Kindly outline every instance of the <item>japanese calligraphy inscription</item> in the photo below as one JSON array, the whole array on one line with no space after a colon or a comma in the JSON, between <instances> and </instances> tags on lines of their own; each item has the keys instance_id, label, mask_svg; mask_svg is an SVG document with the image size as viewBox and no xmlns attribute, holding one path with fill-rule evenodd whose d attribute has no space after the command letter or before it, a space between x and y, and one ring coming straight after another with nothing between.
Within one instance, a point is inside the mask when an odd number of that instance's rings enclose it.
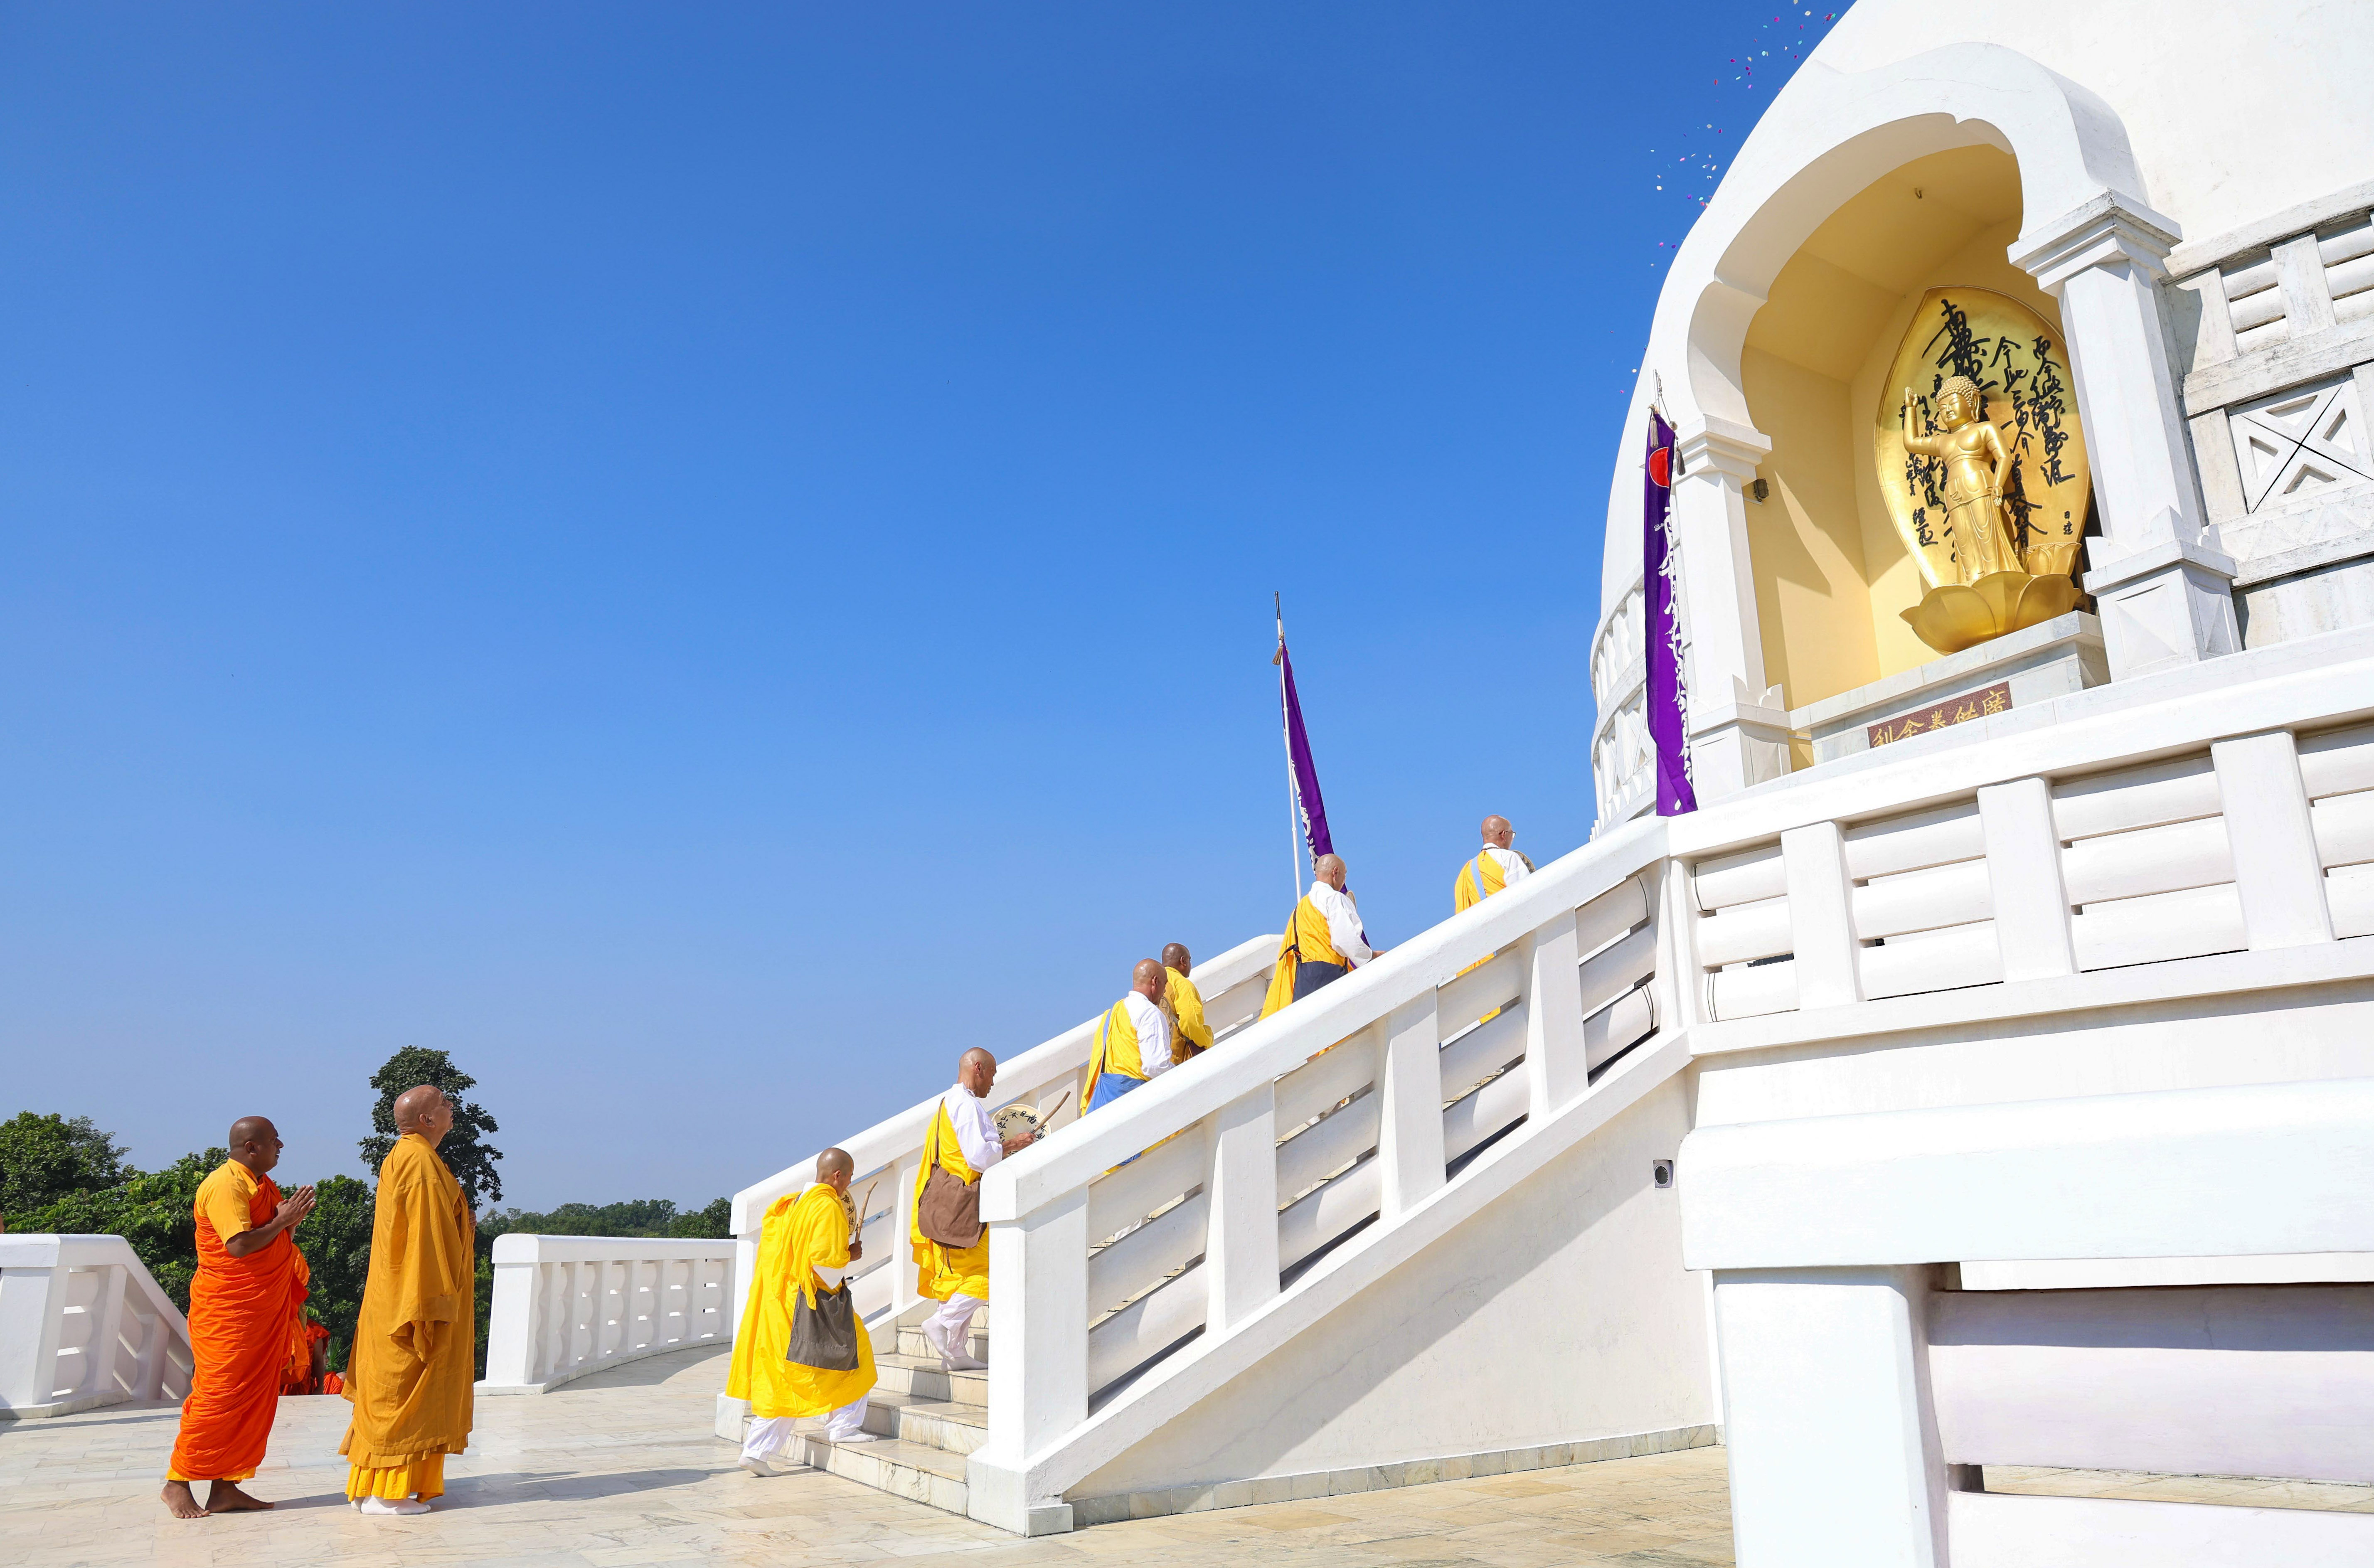
<instances>
[{"instance_id":1,"label":"japanese calligraphy inscription","mask_svg":"<svg viewBox=\"0 0 2374 1568\"><path fill-rule=\"evenodd\" d=\"M2076 601L2073 582L2090 498L2090 474L2064 347L2055 328L2014 298L1986 289L1931 289L1916 310L1884 384L1872 436L1883 502L1922 575L1925 596L1903 616L1929 646L1949 653L2066 612Z\"/></svg>"},{"instance_id":2,"label":"japanese calligraphy inscription","mask_svg":"<svg viewBox=\"0 0 2374 1568\"><path fill-rule=\"evenodd\" d=\"M1879 724L1867 726L1867 744L1875 747L1948 726L2008 711L2012 705L2008 682L1998 682L1983 689L1943 701Z\"/></svg>"}]
</instances>

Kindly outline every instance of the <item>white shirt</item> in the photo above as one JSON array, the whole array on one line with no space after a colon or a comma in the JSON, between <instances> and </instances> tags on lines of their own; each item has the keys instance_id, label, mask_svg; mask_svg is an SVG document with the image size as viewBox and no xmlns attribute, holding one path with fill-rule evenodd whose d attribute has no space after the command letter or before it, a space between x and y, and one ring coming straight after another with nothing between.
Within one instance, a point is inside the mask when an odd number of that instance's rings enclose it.
<instances>
[{"instance_id":1,"label":"white shirt","mask_svg":"<svg viewBox=\"0 0 2374 1568\"><path fill-rule=\"evenodd\" d=\"M960 1082L944 1095L942 1103L954 1130L960 1153L977 1175L1001 1160L1005 1153L987 1101L970 1093Z\"/></svg>"},{"instance_id":2,"label":"white shirt","mask_svg":"<svg viewBox=\"0 0 2374 1568\"><path fill-rule=\"evenodd\" d=\"M1487 844L1482 847L1484 854L1490 856L1504 872L1504 886L1512 886L1532 872L1522 859L1512 849Z\"/></svg>"},{"instance_id":3,"label":"white shirt","mask_svg":"<svg viewBox=\"0 0 2374 1568\"><path fill-rule=\"evenodd\" d=\"M1122 1000L1129 1017L1136 1032L1141 1067L1147 1081L1171 1067L1170 1022L1155 1004L1133 989Z\"/></svg>"},{"instance_id":4,"label":"white shirt","mask_svg":"<svg viewBox=\"0 0 2374 1568\"><path fill-rule=\"evenodd\" d=\"M1362 923L1355 904L1349 895L1322 881L1312 887L1310 896L1313 906L1328 921L1330 946L1356 966L1372 960L1376 954L1364 940Z\"/></svg>"}]
</instances>

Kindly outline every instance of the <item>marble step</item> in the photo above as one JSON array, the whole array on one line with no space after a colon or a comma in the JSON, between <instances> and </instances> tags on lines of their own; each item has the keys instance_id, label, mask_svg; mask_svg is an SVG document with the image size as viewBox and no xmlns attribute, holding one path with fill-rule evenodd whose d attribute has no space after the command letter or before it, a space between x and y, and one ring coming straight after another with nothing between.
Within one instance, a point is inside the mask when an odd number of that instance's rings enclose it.
<instances>
[{"instance_id":1,"label":"marble step","mask_svg":"<svg viewBox=\"0 0 2374 1568\"><path fill-rule=\"evenodd\" d=\"M932 1401L955 1402L986 1408L988 1401L988 1376L986 1373L950 1373L943 1368L936 1355L876 1354L877 1389L886 1393L912 1396Z\"/></svg>"},{"instance_id":2,"label":"marble step","mask_svg":"<svg viewBox=\"0 0 2374 1568\"><path fill-rule=\"evenodd\" d=\"M967 1512L966 1457L921 1444L886 1438L859 1444L834 1444L817 1434L803 1434L795 1440L799 1457L813 1467L873 1488L961 1515Z\"/></svg>"},{"instance_id":3,"label":"marble step","mask_svg":"<svg viewBox=\"0 0 2374 1568\"><path fill-rule=\"evenodd\" d=\"M903 1355L932 1358L936 1361L937 1353L924 1338L919 1326L910 1324L899 1327L898 1337L898 1352ZM977 1316L970 1334L969 1352L973 1358L984 1361L988 1359L989 1333Z\"/></svg>"},{"instance_id":4,"label":"marble step","mask_svg":"<svg viewBox=\"0 0 2374 1568\"><path fill-rule=\"evenodd\" d=\"M910 1398L890 1409L887 1426L876 1429L874 1410L870 1404L866 1423L869 1430L889 1430L903 1443L924 1445L956 1456L968 1455L988 1441L987 1411L984 1407L959 1403Z\"/></svg>"}]
</instances>

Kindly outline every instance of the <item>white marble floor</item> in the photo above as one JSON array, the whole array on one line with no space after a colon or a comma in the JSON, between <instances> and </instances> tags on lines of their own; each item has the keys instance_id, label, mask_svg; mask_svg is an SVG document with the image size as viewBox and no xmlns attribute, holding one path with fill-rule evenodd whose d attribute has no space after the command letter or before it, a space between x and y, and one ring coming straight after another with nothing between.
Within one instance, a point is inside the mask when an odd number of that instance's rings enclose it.
<instances>
[{"instance_id":1,"label":"white marble floor","mask_svg":"<svg viewBox=\"0 0 2374 1568\"><path fill-rule=\"evenodd\" d=\"M0 1562L21 1568L167 1564L176 1568L415 1568L442 1564L533 1568L631 1568L676 1562L995 1564L1157 1563L1182 1568L1241 1568L1249 1547L1271 1568L1404 1568L1452 1563L1519 1568L1621 1563L1633 1568L1709 1568L1732 1562L1722 1449L1712 1449L1328 1499L1131 1521L1029 1541L815 1470L759 1480L735 1467L735 1451L709 1431L726 1364L720 1351L663 1356L598 1375L545 1397L480 1399L471 1452L448 1461L448 1495L435 1513L413 1519L366 1519L346 1507L337 1446L349 1408L338 1398L283 1399L268 1458L250 1490L277 1504L274 1512L174 1521L156 1498L178 1420L174 1409L117 1407L59 1420L0 1422Z\"/></svg>"}]
</instances>

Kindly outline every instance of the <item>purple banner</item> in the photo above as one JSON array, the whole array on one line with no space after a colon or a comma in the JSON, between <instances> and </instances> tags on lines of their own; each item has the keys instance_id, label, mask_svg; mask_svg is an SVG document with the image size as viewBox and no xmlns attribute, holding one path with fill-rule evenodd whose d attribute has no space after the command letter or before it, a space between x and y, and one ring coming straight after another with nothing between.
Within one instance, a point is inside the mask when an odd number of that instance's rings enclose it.
<instances>
[{"instance_id":1,"label":"purple banner","mask_svg":"<svg viewBox=\"0 0 2374 1568\"><path fill-rule=\"evenodd\" d=\"M1313 860L1333 851L1325 813L1287 650L1281 637L1276 661L1281 670L1282 708L1292 782L1307 843Z\"/></svg>"},{"instance_id":2,"label":"purple banner","mask_svg":"<svg viewBox=\"0 0 2374 1568\"><path fill-rule=\"evenodd\" d=\"M1647 726L1655 748L1656 814L1672 815L1697 810L1686 725L1686 685L1678 605L1679 554L1675 545L1671 511L1675 433L1657 412L1651 410L1644 482L1644 604L1646 612L1647 685L1645 697Z\"/></svg>"}]
</instances>

